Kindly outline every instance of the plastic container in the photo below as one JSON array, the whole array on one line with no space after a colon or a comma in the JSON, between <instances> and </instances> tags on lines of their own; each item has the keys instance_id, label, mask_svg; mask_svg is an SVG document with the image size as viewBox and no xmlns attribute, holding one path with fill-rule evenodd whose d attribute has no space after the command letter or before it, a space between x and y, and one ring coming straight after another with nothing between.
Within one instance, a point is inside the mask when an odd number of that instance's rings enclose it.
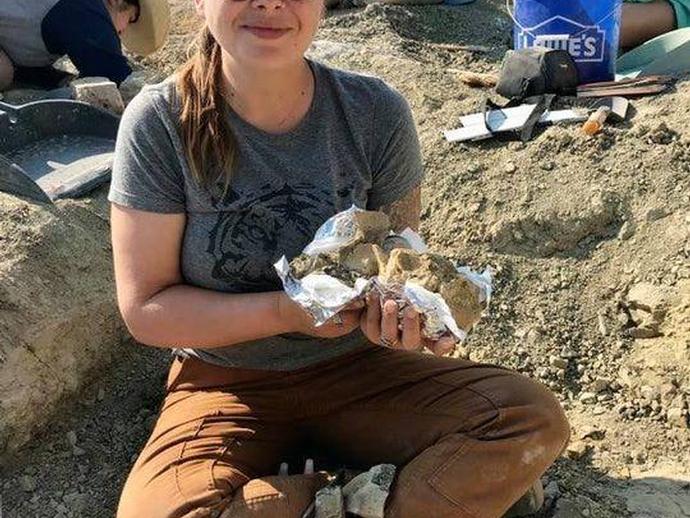
<instances>
[{"instance_id":1,"label":"plastic container","mask_svg":"<svg viewBox=\"0 0 690 518\"><path fill-rule=\"evenodd\" d=\"M616 72L616 60L618 51L623 0L515 0L513 19L515 23L514 40L516 49L539 46L569 51L577 66L581 84L613 80Z\"/></svg>"}]
</instances>

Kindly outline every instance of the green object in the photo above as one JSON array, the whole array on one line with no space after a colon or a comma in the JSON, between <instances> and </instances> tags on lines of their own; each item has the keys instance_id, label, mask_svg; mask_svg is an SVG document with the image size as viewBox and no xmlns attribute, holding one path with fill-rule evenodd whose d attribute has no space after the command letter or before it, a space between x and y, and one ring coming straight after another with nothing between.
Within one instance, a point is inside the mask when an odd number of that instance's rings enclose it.
<instances>
[{"instance_id":1,"label":"green object","mask_svg":"<svg viewBox=\"0 0 690 518\"><path fill-rule=\"evenodd\" d=\"M620 57L617 61L618 78L635 78L640 76L657 75L676 75L690 72L690 28L683 28L659 36L645 43Z\"/></svg>"},{"instance_id":2,"label":"green object","mask_svg":"<svg viewBox=\"0 0 690 518\"><path fill-rule=\"evenodd\" d=\"M677 25L678 28L684 28L690 26L690 0L670 0L670 2L674 8L676 13Z\"/></svg>"}]
</instances>

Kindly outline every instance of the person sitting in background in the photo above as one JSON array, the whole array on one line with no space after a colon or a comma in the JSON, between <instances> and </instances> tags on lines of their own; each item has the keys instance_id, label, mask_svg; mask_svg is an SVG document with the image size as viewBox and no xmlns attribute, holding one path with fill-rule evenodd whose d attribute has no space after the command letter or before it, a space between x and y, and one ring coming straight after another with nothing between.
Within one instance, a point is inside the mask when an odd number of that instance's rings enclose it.
<instances>
[{"instance_id":1,"label":"person sitting in background","mask_svg":"<svg viewBox=\"0 0 690 518\"><path fill-rule=\"evenodd\" d=\"M690 0L626 0L625 6L624 4L621 31L621 48L631 48L637 46L657 36L676 29L690 26Z\"/></svg>"},{"instance_id":2,"label":"person sitting in background","mask_svg":"<svg viewBox=\"0 0 690 518\"><path fill-rule=\"evenodd\" d=\"M163 43L167 35L169 24L169 8L166 0L32 0L1 0L0 5L0 91L7 89L16 81L29 83L48 88L56 87L65 75L51 66L63 56L67 55L75 65L82 77L106 77L118 85L128 77L132 71L122 51L121 43L134 54L147 55L158 49Z\"/></svg>"}]
</instances>

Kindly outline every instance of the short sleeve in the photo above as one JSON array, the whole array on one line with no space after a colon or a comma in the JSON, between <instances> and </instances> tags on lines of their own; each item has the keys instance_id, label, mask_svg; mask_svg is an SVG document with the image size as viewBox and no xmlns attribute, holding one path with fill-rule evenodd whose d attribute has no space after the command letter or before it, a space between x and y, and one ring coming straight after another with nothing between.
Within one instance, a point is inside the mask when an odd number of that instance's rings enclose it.
<instances>
[{"instance_id":1,"label":"short sleeve","mask_svg":"<svg viewBox=\"0 0 690 518\"><path fill-rule=\"evenodd\" d=\"M381 97L376 104L373 131L374 144L372 155L372 186L368 198L368 209L375 210L398 200L421 183L424 175L419 140L411 110L406 100L401 94L382 83Z\"/></svg>"},{"instance_id":2,"label":"short sleeve","mask_svg":"<svg viewBox=\"0 0 690 518\"><path fill-rule=\"evenodd\" d=\"M111 183L108 200L117 204L144 211L163 213L185 213L185 199L184 178L180 157L173 142L173 137L155 105L156 98L145 89L128 106L122 118L116 144Z\"/></svg>"}]
</instances>

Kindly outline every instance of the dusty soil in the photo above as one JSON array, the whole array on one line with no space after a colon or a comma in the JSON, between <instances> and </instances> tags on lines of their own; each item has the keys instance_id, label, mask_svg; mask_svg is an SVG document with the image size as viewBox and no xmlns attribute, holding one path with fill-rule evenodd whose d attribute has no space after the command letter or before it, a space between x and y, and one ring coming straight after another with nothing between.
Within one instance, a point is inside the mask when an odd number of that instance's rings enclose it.
<instances>
[{"instance_id":1,"label":"dusty soil","mask_svg":"<svg viewBox=\"0 0 690 518\"><path fill-rule=\"evenodd\" d=\"M633 117L592 138L583 136L576 125L542 128L526 146L507 137L480 143L451 145L443 141L440 130L455 127L459 116L476 111L488 91L464 86L457 71L495 72L509 43L509 22L498 0L481 0L465 7L392 7L373 5L363 10L338 12L326 19L313 54L334 65L381 76L408 97L417 121L426 164L422 234L434 250L478 269L491 265L497 277L491 310L459 352L474 359L504 364L543 381L557 393L572 420L573 444L545 477L548 500L542 517L589 517L682 518L690 516L690 432L687 419L690 379L690 84L686 79L667 95L635 101ZM48 429L4 466L0 488L7 517L111 516L132 458L143 445L159 405L167 354L131 344L123 346L113 369L100 371L66 411L55 416ZM162 77L179 63L196 22L185 1L176 2L176 29L167 48L141 65L149 77ZM58 262L39 265L59 272Z\"/></svg>"}]
</instances>

